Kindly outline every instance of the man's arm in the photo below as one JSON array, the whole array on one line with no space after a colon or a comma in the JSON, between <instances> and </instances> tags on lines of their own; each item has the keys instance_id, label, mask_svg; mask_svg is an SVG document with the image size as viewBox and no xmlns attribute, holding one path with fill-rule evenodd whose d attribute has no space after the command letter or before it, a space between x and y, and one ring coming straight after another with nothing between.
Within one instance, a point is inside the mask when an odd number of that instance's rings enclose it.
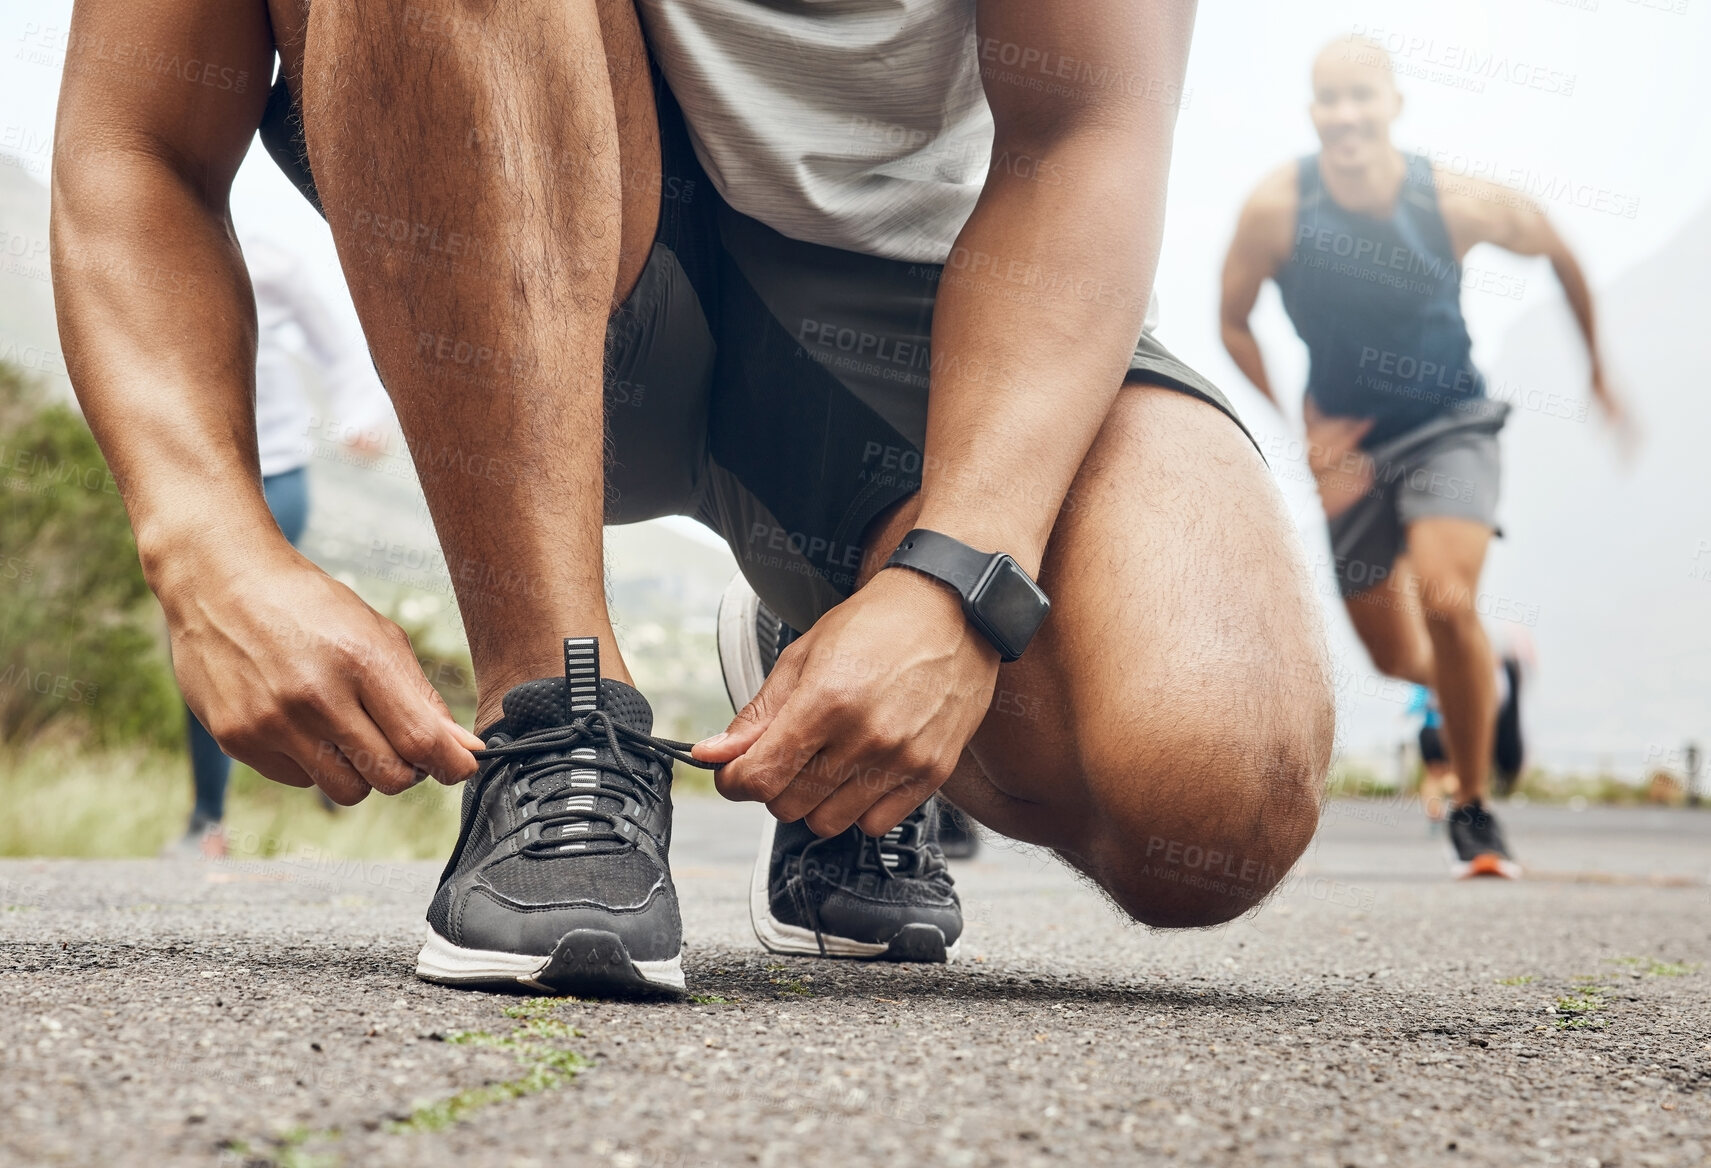
<instances>
[{"instance_id":1,"label":"man's arm","mask_svg":"<svg viewBox=\"0 0 1711 1168\"><path fill-rule=\"evenodd\" d=\"M456 725L420 673L402 633L288 547L268 511L260 484L254 420L255 316L250 286L226 206L230 185L261 117L273 58L267 9L259 0L79 0L74 12L56 130L52 222L56 308L73 386L125 497L146 575L168 615L176 671L187 699L224 748L271 778L298 786L316 782L342 803L409 785L418 767L449 779L473 771L472 737ZM170 72L153 67L163 59L180 63Z\"/></svg>"},{"instance_id":2,"label":"man's arm","mask_svg":"<svg viewBox=\"0 0 1711 1168\"><path fill-rule=\"evenodd\" d=\"M1438 175L1441 203L1458 257L1479 243L1490 243L1521 256L1547 256L1561 284L1587 348L1593 394L1609 418L1619 422L1624 418L1621 403L1606 379L1597 333L1593 297L1579 262L1537 202L1512 190L1484 179Z\"/></svg>"},{"instance_id":3,"label":"man's arm","mask_svg":"<svg viewBox=\"0 0 1711 1168\"><path fill-rule=\"evenodd\" d=\"M1033 575L1075 475L1117 398L1143 324L1159 252L1172 138L1195 9L1189 0L1092 0L1072 5L1023 0L979 0L977 50L995 125L993 163L983 191L943 271L933 319L933 365L918 526L942 532L982 550L1008 552ZM997 653L969 628L955 594L914 572L882 571L799 641L725 737L697 749L703 760L728 763L717 780L727 796L762 800L785 822L806 816L812 829L825 835L857 823L876 835L897 823L945 780L985 715L997 676Z\"/></svg>"},{"instance_id":4,"label":"man's arm","mask_svg":"<svg viewBox=\"0 0 1711 1168\"><path fill-rule=\"evenodd\" d=\"M1267 176L1243 207L1224 265L1221 279L1220 328L1223 345L1241 371L1274 405L1282 408L1271 386L1257 340L1250 328L1250 318L1263 284L1288 260L1293 243L1292 228L1296 210L1295 165L1291 164Z\"/></svg>"},{"instance_id":5,"label":"man's arm","mask_svg":"<svg viewBox=\"0 0 1711 1168\"><path fill-rule=\"evenodd\" d=\"M934 364L918 525L951 535L979 548L1007 551L1035 574L1062 501L1118 394L1144 320L1160 249L1171 147L1193 22L1195 4L1178 0L1101 0L1075 5L1041 4L1030 0L980 0L977 10L977 50L995 126L994 165L942 277L933 322Z\"/></svg>"}]
</instances>

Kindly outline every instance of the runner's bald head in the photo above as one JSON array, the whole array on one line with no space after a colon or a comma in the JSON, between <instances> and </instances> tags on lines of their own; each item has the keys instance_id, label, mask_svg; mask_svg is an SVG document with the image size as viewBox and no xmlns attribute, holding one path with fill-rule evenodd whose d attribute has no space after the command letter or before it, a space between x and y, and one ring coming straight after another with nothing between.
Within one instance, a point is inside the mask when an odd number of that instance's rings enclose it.
<instances>
[{"instance_id":1,"label":"runner's bald head","mask_svg":"<svg viewBox=\"0 0 1711 1168\"><path fill-rule=\"evenodd\" d=\"M1395 91L1394 66L1388 51L1378 42L1369 38L1351 35L1337 38L1324 46L1314 59L1312 70L1312 80L1315 90L1319 89L1322 81L1347 80L1361 74L1368 83Z\"/></svg>"}]
</instances>

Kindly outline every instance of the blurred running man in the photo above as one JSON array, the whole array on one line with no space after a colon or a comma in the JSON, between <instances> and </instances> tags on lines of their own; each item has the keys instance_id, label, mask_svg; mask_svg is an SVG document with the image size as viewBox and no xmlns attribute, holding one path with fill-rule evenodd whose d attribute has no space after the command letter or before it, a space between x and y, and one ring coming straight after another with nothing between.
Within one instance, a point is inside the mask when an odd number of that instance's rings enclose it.
<instances>
[{"instance_id":1,"label":"blurred running man","mask_svg":"<svg viewBox=\"0 0 1711 1168\"><path fill-rule=\"evenodd\" d=\"M1448 823L1458 874L1515 876L1520 873L1485 802L1499 705L1498 670L1476 607L1480 573L1496 523L1500 462L1497 437L1509 407L1487 398L1460 307L1461 263L1480 242L1551 260L1588 347L1593 394L1612 423L1622 419L1600 361L1590 291L1574 256L1533 201L1495 183L1438 173L1424 156L1403 154L1391 143L1390 128L1403 107L1387 53L1372 42L1348 37L1329 44L1314 61L1311 112L1322 151L1286 164L1265 177L1242 211L1223 274L1221 316L1223 343L1246 376L1277 405L1249 319L1264 280L1274 279L1311 360L1304 409L1312 467L1326 512L1338 583L1356 632L1383 673L1435 689L1442 705L1444 746L1460 792Z\"/></svg>"}]
</instances>

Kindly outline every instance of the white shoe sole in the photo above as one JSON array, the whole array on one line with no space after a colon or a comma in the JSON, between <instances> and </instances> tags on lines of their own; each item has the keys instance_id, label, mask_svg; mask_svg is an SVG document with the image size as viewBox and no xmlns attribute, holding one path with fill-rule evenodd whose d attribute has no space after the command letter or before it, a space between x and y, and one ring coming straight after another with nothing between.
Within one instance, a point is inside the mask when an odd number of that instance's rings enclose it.
<instances>
[{"instance_id":1,"label":"white shoe sole","mask_svg":"<svg viewBox=\"0 0 1711 1168\"><path fill-rule=\"evenodd\" d=\"M681 965L681 955L654 961L630 960L620 944L601 956L601 968L593 977L588 976L589 953L579 955L584 959L579 970L573 972L565 968L564 941L557 953L545 956L462 948L446 940L430 927L427 940L418 956L416 975L425 980L446 985L466 985L510 982L545 993L655 988L682 993L686 987ZM548 970L557 961L559 970Z\"/></svg>"},{"instance_id":2,"label":"white shoe sole","mask_svg":"<svg viewBox=\"0 0 1711 1168\"><path fill-rule=\"evenodd\" d=\"M777 954L874 960L885 957L893 951L892 943L863 942L825 934L823 953L820 939L813 930L778 921L771 913L769 890L770 864L777 821L769 815L763 824L758 854L751 876L750 915L753 931L764 948ZM955 958L960 947L959 940L945 948L946 962ZM942 933L929 925L911 926L931 930L942 942Z\"/></svg>"},{"instance_id":3,"label":"white shoe sole","mask_svg":"<svg viewBox=\"0 0 1711 1168\"><path fill-rule=\"evenodd\" d=\"M717 647L725 685L734 711L741 711L759 691L766 679L755 631L760 600L743 576L739 573L730 581L721 598L717 619Z\"/></svg>"}]
</instances>

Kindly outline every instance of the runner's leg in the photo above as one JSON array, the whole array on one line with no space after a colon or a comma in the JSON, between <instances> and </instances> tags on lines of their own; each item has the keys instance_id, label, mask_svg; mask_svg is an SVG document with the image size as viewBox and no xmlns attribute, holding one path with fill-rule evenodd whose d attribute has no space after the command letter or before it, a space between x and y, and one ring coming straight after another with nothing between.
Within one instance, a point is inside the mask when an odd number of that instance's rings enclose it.
<instances>
[{"instance_id":1,"label":"runner's leg","mask_svg":"<svg viewBox=\"0 0 1711 1168\"><path fill-rule=\"evenodd\" d=\"M1434 685L1432 646L1419 596L1420 581L1407 556L1397 557L1390 573L1382 583L1347 598L1346 609L1357 635L1367 650L1376 668L1385 675L1430 687Z\"/></svg>"},{"instance_id":2,"label":"runner's leg","mask_svg":"<svg viewBox=\"0 0 1711 1168\"><path fill-rule=\"evenodd\" d=\"M1492 533L1490 526L1473 520L1433 516L1415 521L1408 528L1409 558L1420 581L1419 599L1431 645L1437 695L1444 717L1444 737L1459 786L1457 802L1470 803L1485 795L1491 762L1497 703L1494 654L1476 607L1479 578Z\"/></svg>"},{"instance_id":3,"label":"runner's leg","mask_svg":"<svg viewBox=\"0 0 1711 1168\"><path fill-rule=\"evenodd\" d=\"M609 311L634 284L649 254L659 208L658 138L644 44L629 0L450 0L434 10L435 23L405 19L406 0L314 4L302 72L305 127L315 178L363 326L412 451L458 597L480 688L479 725L497 716L499 699L510 685L560 672L559 636L599 635L606 674L627 680L605 609L601 547L603 487L603 345Z\"/></svg>"}]
</instances>

